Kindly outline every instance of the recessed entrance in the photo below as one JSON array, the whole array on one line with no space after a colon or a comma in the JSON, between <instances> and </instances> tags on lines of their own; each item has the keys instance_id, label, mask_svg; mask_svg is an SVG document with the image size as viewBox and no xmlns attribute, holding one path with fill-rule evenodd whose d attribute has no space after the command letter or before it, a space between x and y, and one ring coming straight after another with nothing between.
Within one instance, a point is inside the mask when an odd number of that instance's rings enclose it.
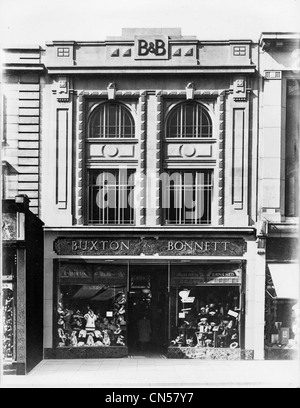
<instances>
[{"instance_id":1,"label":"recessed entrance","mask_svg":"<svg viewBox=\"0 0 300 408\"><path fill-rule=\"evenodd\" d=\"M132 265L130 269L130 281L128 305L128 346L130 354L141 355L149 355L159 353L166 351L168 344L168 265Z\"/></svg>"}]
</instances>

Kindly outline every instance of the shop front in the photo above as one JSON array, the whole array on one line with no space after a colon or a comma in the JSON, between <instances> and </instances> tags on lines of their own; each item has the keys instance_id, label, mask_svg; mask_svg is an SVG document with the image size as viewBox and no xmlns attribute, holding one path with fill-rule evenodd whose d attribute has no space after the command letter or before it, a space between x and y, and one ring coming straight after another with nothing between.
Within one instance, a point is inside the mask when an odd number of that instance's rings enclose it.
<instances>
[{"instance_id":1,"label":"shop front","mask_svg":"<svg viewBox=\"0 0 300 408\"><path fill-rule=\"evenodd\" d=\"M18 195L13 199L6 199L2 201L2 227L1 278L2 282L1 286L2 340L3 374L8 375L24 375L31 371L43 358L43 224L29 209L29 198L25 195Z\"/></svg>"},{"instance_id":2,"label":"shop front","mask_svg":"<svg viewBox=\"0 0 300 408\"><path fill-rule=\"evenodd\" d=\"M46 233L46 240L49 251L45 263L45 288L45 325L44 358L84 358L125 357L145 352L162 354L170 358L229 359L253 358L255 345L251 337L251 311L246 314L247 293L246 280L249 273L249 307L256 302L250 290L254 266L253 258L247 259L255 242L253 237L213 237L189 239L150 234L127 237L113 236L100 237L96 235L79 238L71 234L64 236L54 231Z\"/></svg>"},{"instance_id":3,"label":"shop front","mask_svg":"<svg viewBox=\"0 0 300 408\"><path fill-rule=\"evenodd\" d=\"M284 237L272 236L267 239L266 291L266 306L265 311L266 315L265 338L265 358L272 360L284 360L297 359L299 356L299 332L300 328L299 323L300 318L299 297L299 280L298 239L294 237ZM270 228L271 236L274 228L271 224Z\"/></svg>"}]
</instances>

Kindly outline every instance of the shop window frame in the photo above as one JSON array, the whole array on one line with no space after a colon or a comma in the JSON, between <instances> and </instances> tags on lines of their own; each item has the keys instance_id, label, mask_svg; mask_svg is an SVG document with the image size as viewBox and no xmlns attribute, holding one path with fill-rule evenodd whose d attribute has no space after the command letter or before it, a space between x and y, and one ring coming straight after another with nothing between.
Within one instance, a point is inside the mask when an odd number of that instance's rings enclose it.
<instances>
[{"instance_id":1,"label":"shop window frame","mask_svg":"<svg viewBox=\"0 0 300 408\"><path fill-rule=\"evenodd\" d=\"M245 348L245 340L246 318L246 312L247 314L246 305L246 273L247 261L243 260L236 260L235 264L236 266L240 265L241 269L241 282L237 284L215 283L214 284L200 283L195 286L208 287L228 287L232 286L239 287L239 304L240 310L239 335L239 345L238 349L244 352ZM178 290L179 286L175 286L171 285L172 275L172 266L170 266L169 275L169 288L168 292L169 296L169 314L168 319L169 323L168 334L168 341L169 347L175 347L170 345L171 339L172 341L171 334L172 329L171 326L172 318L171 314L172 306L172 289L176 289L176 293L175 302L178 303ZM208 262L208 264L215 264L212 262ZM176 316L176 321L178 321L178 316ZM176 326L178 331L178 324L177 326Z\"/></svg>"},{"instance_id":2,"label":"shop window frame","mask_svg":"<svg viewBox=\"0 0 300 408\"><path fill-rule=\"evenodd\" d=\"M61 283L60 279L59 272L60 265L64 264L68 264L69 262L58 259L53 259L53 273L52 286L53 290L52 321L52 350L77 349L92 349L93 347L89 346L75 347L71 346L59 347L58 344L59 339L57 327L58 303L58 299L59 287ZM128 276L129 272L128 270L128 266L125 262L121 262L117 265L122 265L126 270L126 281L124 285L126 296L126 309L125 313L126 319L126 329L125 346L106 346L105 348L115 347L119 348L123 347L128 348L128 305L129 281ZM81 260L73 260L72 264L73 263L84 264ZM99 265L102 263L93 262L94 267ZM91 285L91 282L86 284ZM95 347L96 350L100 347Z\"/></svg>"}]
</instances>

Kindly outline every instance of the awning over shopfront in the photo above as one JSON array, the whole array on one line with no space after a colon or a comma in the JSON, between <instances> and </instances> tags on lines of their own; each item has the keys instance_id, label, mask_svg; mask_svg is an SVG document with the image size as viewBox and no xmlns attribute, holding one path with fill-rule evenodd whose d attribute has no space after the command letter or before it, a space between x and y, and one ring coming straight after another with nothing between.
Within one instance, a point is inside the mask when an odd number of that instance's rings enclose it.
<instances>
[{"instance_id":1,"label":"awning over shopfront","mask_svg":"<svg viewBox=\"0 0 300 408\"><path fill-rule=\"evenodd\" d=\"M268 266L272 279L277 299L299 299L299 264L279 263L275 263L273 264L269 263Z\"/></svg>"}]
</instances>

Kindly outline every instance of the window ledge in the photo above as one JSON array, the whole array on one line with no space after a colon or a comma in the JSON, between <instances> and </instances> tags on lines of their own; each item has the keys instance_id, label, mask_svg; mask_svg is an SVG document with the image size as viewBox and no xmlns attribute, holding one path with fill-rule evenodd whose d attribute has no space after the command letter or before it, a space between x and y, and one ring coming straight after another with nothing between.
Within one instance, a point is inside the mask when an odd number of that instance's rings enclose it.
<instances>
[{"instance_id":1,"label":"window ledge","mask_svg":"<svg viewBox=\"0 0 300 408\"><path fill-rule=\"evenodd\" d=\"M85 142L92 143L103 144L103 143L107 144L110 143L127 144L131 144L135 143L135 144L139 142L139 139L137 138L89 138L85 140L87 141Z\"/></svg>"},{"instance_id":2,"label":"window ledge","mask_svg":"<svg viewBox=\"0 0 300 408\"><path fill-rule=\"evenodd\" d=\"M189 143L216 143L218 139L210 137L206 138L202 137L203 138L186 138L182 137L180 138L164 138L163 142L166 143L184 143L182 142Z\"/></svg>"}]
</instances>

